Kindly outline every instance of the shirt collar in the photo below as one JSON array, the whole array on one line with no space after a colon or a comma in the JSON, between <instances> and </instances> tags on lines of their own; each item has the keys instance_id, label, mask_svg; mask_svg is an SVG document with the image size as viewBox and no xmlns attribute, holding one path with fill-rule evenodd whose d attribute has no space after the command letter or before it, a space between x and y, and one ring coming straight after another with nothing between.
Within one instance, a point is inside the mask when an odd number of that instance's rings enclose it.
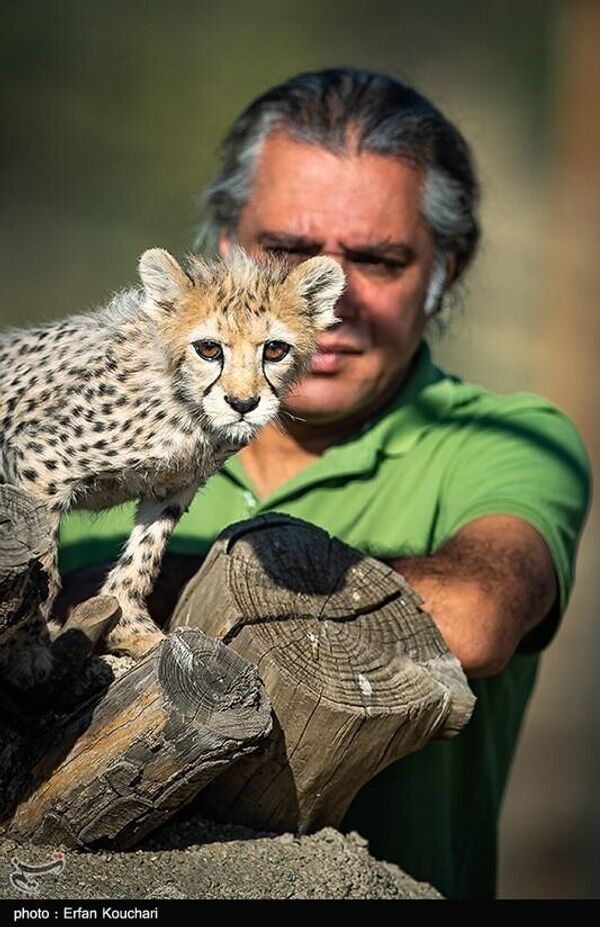
<instances>
[{"instance_id":1,"label":"shirt collar","mask_svg":"<svg viewBox=\"0 0 600 927\"><path fill-rule=\"evenodd\" d=\"M413 370L405 386L389 405L375 418L366 424L364 435L366 440L376 453L381 453L387 456L400 456L406 453L424 433L443 419L452 403L454 378L444 372L433 363L429 346L423 342L415 359Z\"/></svg>"},{"instance_id":2,"label":"shirt collar","mask_svg":"<svg viewBox=\"0 0 600 927\"><path fill-rule=\"evenodd\" d=\"M442 419L451 404L453 379L434 365L428 344L423 342L415 358L413 369L403 389L379 414L368 421L349 439L328 449L316 460L261 502L261 508L271 508L282 500L298 494L308 486L353 475L367 474L375 468L379 456L399 457L407 453L426 431ZM225 462L222 469L228 477L245 489L253 490L240 458L236 455Z\"/></svg>"}]
</instances>

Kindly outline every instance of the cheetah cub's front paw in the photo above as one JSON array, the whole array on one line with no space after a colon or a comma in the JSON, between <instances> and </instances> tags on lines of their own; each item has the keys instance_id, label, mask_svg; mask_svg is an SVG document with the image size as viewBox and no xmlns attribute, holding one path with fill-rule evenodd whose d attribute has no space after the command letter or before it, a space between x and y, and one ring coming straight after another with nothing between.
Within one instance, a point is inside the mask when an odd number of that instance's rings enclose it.
<instances>
[{"instance_id":1,"label":"cheetah cub's front paw","mask_svg":"<svg viewBox=\"0 0 600 927\"><path fill-rule=\"evenodd\" d=\"M17 650L8 647L6 653L0 653L0 673L12 686L22 689L28 689L46 682L52 673L53 667L53 660L49 648L44 645L34 645Z\"/></svg>"},{"instance_id":2,"label":"cheetah cub's front paw","mask_svg":"<svg viewBox=\"0 0 600 927\"><path fill-rule=\"evenodd\" d=\"M148 630L144 628L138 631L131 627L117 628L107 636L105 648L108 653L120 656L127 656L137 661L141 659L165 639L165 635L159 630Z\"/></svg>"}]
</instances>

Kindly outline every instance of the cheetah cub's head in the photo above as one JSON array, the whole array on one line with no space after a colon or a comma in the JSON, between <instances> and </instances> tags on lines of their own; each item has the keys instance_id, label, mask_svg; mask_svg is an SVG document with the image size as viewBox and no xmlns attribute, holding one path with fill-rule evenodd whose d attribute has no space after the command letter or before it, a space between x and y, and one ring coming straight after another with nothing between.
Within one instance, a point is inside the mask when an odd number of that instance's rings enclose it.
<instances>
[{"instance_id":1,"label":"cheetah cub's head","mask_svg":"<svg viewBox=\"0 0 600 927\"><path fill-rule=\"evenodd\" d=\"M140 259L140 275L145 291L144 308L157 325L173 377L177 396L200 418L203 427L229 443L242 445L251 439L258 430L276 415L284 392L306 366L315 350L317 334L338 321L333 310L346 282L341 267L332 257L310 258L293 269L271 257L263 263L251 259L241 248L234 248L224 260L211 262L192 256L185 272L168 252L159 248L146 251Z\"/></svg>"}]
</instances>

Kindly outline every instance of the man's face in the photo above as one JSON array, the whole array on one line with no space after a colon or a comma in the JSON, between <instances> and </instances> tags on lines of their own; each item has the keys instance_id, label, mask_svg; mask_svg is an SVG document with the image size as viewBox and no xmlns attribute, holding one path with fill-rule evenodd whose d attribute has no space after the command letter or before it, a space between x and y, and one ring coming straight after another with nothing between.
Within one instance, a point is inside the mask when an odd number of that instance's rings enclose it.
<instances>
[{"instance_id":1,"label":"man's face","mask_svg":"<svg viewBox=\"0 0 600 927\"><path fill-rule=\"evenodd\" d=\"M335 309L341 323L322 335L309 372L288 395L285 406L293 414L309 422L330 422L365 417L381 407L405 381L412 359L420 343L426 321L423 306L433 266L434 240L420 213L423 173L407 162L373 154L335 155L321 148L295 141L281 132L267 137L260 155L249 201L241 211L236 241L253 254L272 252L300 261L317 254L335 255L346 272L347 286ZM227 250L230 238L224 233L219 241L222 252Z\"/></svg>"}]
</instances>

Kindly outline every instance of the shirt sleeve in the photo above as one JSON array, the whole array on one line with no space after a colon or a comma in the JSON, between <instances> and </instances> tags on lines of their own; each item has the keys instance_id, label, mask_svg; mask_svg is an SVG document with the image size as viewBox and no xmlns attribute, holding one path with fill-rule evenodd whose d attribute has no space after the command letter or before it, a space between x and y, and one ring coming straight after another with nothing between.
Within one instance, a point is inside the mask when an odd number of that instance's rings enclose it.
<instances>
[{"instance_id":1,"label":"shirt sleeve","mask_svg":"<svg viewBox=\"0 0 600 927\"><path fill-rule=\"evenodd\" d=\"M521 518L535 528L546 542L554 563L559 591L558 601L551 614L525 637L518 648L520 652L536 652L546 646L555 634L569 598L573 582L576 551L590 501L590 470L587 454L577 431L568 418L550 403L537 397L520 394L486 415L469 417L466 412L459 428L459 449L448 472L441 498L441 511L444 538L451 537L468 522L486 515L507 514Z\"/></svg>"}]
</instances>

